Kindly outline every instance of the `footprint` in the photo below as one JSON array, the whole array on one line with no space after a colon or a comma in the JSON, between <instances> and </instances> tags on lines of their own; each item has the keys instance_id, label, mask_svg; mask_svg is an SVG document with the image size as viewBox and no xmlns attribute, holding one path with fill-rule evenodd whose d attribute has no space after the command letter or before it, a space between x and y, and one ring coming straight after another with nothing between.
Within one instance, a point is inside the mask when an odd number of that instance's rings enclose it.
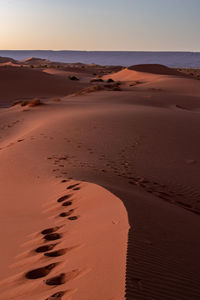
<instances>
[{"instance_id":1,"label":"footprint","mask_svg":"<svg viewBox=\"0 0 200 300\"><path fill-rule=\"evenodd\" d=\"M48 234L44 236L44 239L48 241L50 241L60 239L62 238L62 235L58 233L50 233L52 234Z\"/></svg>"},{"instance_id":2,"label":"footprint","mask_svg":"<svg viewBox=\"0 0 200 300\"><path fill-rule=\"evenodd\" d=\"M78 186L79 184L78 182L77 184L71 185L66 188L68 189L72 189Z\"/></svg>"},{"instance_id":3,"label":"footprint","mask_svg":"<svg viewBox=\"0 0 200 300\"><path fill-rule=\"evenodd\" d=\"M61 205L64 206L68 206L72 205L72 201L68 201L66 202L65 202Z\"/></svg>"},{"instance_id":4,"label":"footprint","mask_svg":"<svg viewBox=\"0 0 200 300\"><path fill-rule=\"evenodd\" d=\"M128 183L133 185L137 185L136 182L132 181L129 181Z\"/></svg>"},{"instance_id":5,"label":"footprint","mask_svg":"<svg viewBox=\"0 0 200 300\"><path fill-rule=\"evenodd\" d=\"M66 281L66 277L65 273L62 273L59 275L46 280L45 283L48 285L52 285L50 286L57 285L61 285L65 283Z\"/></svg>"},{"instance_id":6,"label":"footprint","mask_svg":"<svg viewBox=\"0 0 200 300\"><path fill-rule=\"evenodd\" d=\"M65 195L61 197L56 201L59 203L64 201L70 198L72 196L70 195Z\"/></svg>"},{"instance_id":7,"label":"footprint","mask_svg":"<svg viewBox=\"0 0 200 300\"><path fill-rule=\"evenodd\" d=\"M181 201L176 201L177 203L184 207L188 208L192 208L192 205L187 203L185 203Z\"/></svg>"},{"instance_id":8,"label":"footprint","mask_svg":"<svg viewBox=\"0 0 200 300\"><path fill-rule=\"evenodd\" d=\"M158 193L161 195L165 196L170 197L170 194L169 194L165 192L159 191Z\"/></svg>"},{"instance_id":9,"label":"footprint","mask_svg":"<svg viewBox=\"0 0 200 300\"><path fill-rule=\"evenodd\" d=\"M44 300L55 300L53 299L61 300L65 293L64 291L60 291L62 292L58 292L47 298Z\"/></svg>"},{"instance_id":10,"label":"footprint","mask_svg":"<svg viewBox=\"0 0 200 300\"><path fill-rule=\"evenodd\" d=\"M53 248L58 244L56 243L57 244L52 244L41 246L35 249L35 252L40 253L49 251L53 250Z\"/></svg>"},{"instance_id":11,"label":"footprint","mask_svg":"<svg viewBox=\"0 0 200 300\"><path fill-rule=\"evenodd\" d=\"M74 216L67 218L72 221L75 220L79 219L78 218L78 216Z\"/></svg>"},{"instance_id":12,"label":"footprint","mask_svg":"<svg viewBox=\"0 0 200 300\"><path fill-rule=\"evenodd\" d=\"M75 188L72 190L76 191L80 190L80 187L76 187L78 188Z\"/></svg>"},{"instance_id":13,"label":"footprint","mask_svg":"<svg viewBox=\"0 0 200 300\"><path fill-rule=\"evenodd\" d=\"M57 263L53 263L44 267L33 270L30 271L25 274L25 277L28 279L36 279L41 278L46 276L50 273L52 269L56 267Z\"/></svg>"},{"instance_id":14,"label":"footprint","mask_svg":"<svg viewBox=\"0 0 200 300\"><path fill-rule=\"evenodd\" d=\"M69 210L71 211L60 213L60 215L58 216L63 217L67 217L71 215L74 211L74 209Z\"/></svg>"},{"instance_id":15,"label":"footprint","mask_svg":"<svg viewBox=\"0 0 200 300\"><path fill-rule=\"evenodd\" d=\"M53 233L57 231L60 227L56 226L56 227L46 229L41 232L41 234L45 235Z\"/></svg>"},{"instance_id":16,"label":"footprint","mask_svg":"<svg viewBox=\"0 0 200 300\"><path fill-rule=\"evenodd\" d=\"M139 278L135 278L131 277L130 280L129 280L132 286L136 286L138 290L142 290L143 289L142 284L142 280Z\"/></svg>"},{"instance_id":17,"label":"footprint","mask_svg":"<svg viewBox=\"0 0 200 300\"><path fill-rule=\"evenodd\" d=\"M44 253L44 256L51 257L56 257L61 256L65 254L66 254L67 250L68 249L62 249L58 250L51 252Z\"/></svg>"},{"instance_id":18,"label":"footprint","mask_svg":"<svg viewBox=\"0 0 200 300\"><path fill-rule=\"evenodd\" d=\"M73 270L72 271L65 274L66 273L62 273L59 275L46 280L45 283L48 285L59 285L63 284L67 281L75 279L76 277L80 275L81 271L77 269Z\"/></svg>"}]
</instances>

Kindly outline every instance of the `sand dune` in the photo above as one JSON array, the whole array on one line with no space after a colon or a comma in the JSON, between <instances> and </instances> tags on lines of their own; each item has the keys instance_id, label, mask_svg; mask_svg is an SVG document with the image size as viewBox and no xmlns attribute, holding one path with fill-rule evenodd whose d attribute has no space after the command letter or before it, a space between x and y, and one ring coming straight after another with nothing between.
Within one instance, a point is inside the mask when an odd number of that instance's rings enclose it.
<instances>
[{"instance_id":1,"label":"sand dune","mask_svg":"<svg viewBox=\"0 0 200 300\"><path fill-rule=\"evenodd\" d=\"M176 76L185 76L182 73L177 71L177 70L167 67L163 65L155 64L139 64L141 65L137 65L131 66L127 69L137 71L139 72L163 75Z\"/></svg>"},{"instance_id":2,"label":"sand dune","mask_svg":"<svg viewBox=\"0 0 200 300\"><path fill-rule=\"evenodd\" d=\"M0 91L1 89L0 98L0 103L11 103L15 100L19 100L28 98L41 97L45 98L57 96L64 96L75 92L87 86L89 84L85 83L85 84L81 82L75 83L71 81L66 78L59 76L53 76L49 74L43 72L42 70L25 68L21 67L0 67Z\"/></svg>"},{"instance_id":3,"label":"sand dune","mask_svg":"<svg viewBox=\"0 0 200 300\"><path fill-rule=\"evenodd\" d=\"M105 91L77 96L64 96L60 102L49 101L47 105L25 109L19 105L0 110L0 165L1 204L0 217L1 250L0 294L4 300L16 299L45 300L56 299L91 300L113 299L117 300L150 299L167 300L171 299L188 300L199 299L200 264L199 260L200 244L199 238L200 190L199 185L200 159L199 118L200 106L199 81L176 76L155 74L125 69L117 73L106 75L104 79L112 78L122 82L121 91ZM143 81L133 86L129 84L138 80Z\"/></svg>"},{"instance_id":4,"label":"sand dune","mask_svg":"<svg viewBox=\"0 0 200 300\"><path fill-rule=\"evenodd\" d=\"M105 67L93 65L86 65L78 63L76 64L69 64L53 63L49 61L37 58L30 58L21 62L19 61L15 64L7 58L2 58L2 63L0 62L0 87L1 91L0 96L0 106L8 106L17 100L29 100L36 97L46 99L48 98L64 96L75 93L90 86L90 80L97 75L104 75L117 70L121 69L121 67ZM78 82L69 79L74 76L78 78Z\"/></svg>"},{"instance_id":5,"label":"sand dune","mask_svg":"<svg viewBox=\"0 0 200 300\"><path fill-rule=\"evenodd\" d=\"M111 78L116 81L129 82L133 82L138 81L138 83L143 83L150 82L164 78L162 77L164 76L157 74L153 74L144 72L140 72L132 70L130 70L126 68L118 72L108 75L103 76L103 79L107 80L110 78ZM165 77L164 77L165 79L167 78Z\"/></svg>"},{"instance_id":6,"label":"sand dune","mask_svg":"<svg viewBox=\"0 0 200 300\"><path fill-rule=\"evenodd\" d=\"M91 75L86 72L84 73L83 71L80 75L80 72L76 72L75 70L71 71L63 70L52 68L47 68L43 70L43 72L51 75L60 76L66 78L64 79L69 79L71 77L76 77L79 81L80 82L84 82L88 85L92 77L91 76Z\"/></svg>"},{"instance_id":7,"label":"sand dune","mask_svg":"<svg viewBox=\"0 0 200 300\"><path fill-rule=\"evenodd\" d=\"M1 117L2 122L7 120L13 124L12 132L9 136L9 128L4 130L5 136L1 142L1 172L0 176L2 200L1 205L1 231L2 239L1 256L3 260L1 264L1 273L0 292L2 299L48 299L59 292L67 297L73 293L73 299L96 299L105 297L110 298L123 299L125 292L125 280L127 241L129 227L127 213L120 199L99 186L82 181L58 179L54 177L50 166L52 151L48 146L41 143L42 132L44 128L54 125L57 120L65 117L66 111L60 110L55 115L52 110L47 108L47 112L38 111L39 115L34 115L30 124L30 115L25 116L20 107L14 107L2 112ZM4 184L7 180L13 184L10 193ZM60 165L66 162L67 156L63 155L58 159ZM33 172L31 170L33 166L30 160L38 166ZM31 158L35 150L39 154L32 160ZM10 211L8 219L3 217L9 209ZM25 157L21 155L23 148L27 156ZM13 123L17 117L20 123ZM59 130L61 124L53 128ZM13 150L16 156L13 163ZM112 260L110 260L111 254L115 253ZM47 138L47 142L56 139ZM14 196L16 201L11 205Z\"/></svg>"},{"instance_id":8,"label":"sand dune","mask_svg":"<svg viewBox=\"0 0 200 300\"><path fill-rule=\"evenodd\" d=\"M165 97L165 93L168 92L172 93L172 99L174 99L173 95L177 93L177 99L179 98L178 95L183 95L183 96L187 95L195 98L196 107L200 108L198 104L199 102L198 98L200 91L200 85L198 80L196 80L182 76L172 75L164 75L149 73L147 71L141 72L128 69L123 69L123 70L115 73L103 76L104 81L111 78L115 81L119 81L121 82L130 88L135 91L140 90L150 92L149 96L151 97L151 92L163 92L163 97ZM193 105L193 99L190 101L187 100L186 106ZM171 102L171 98L167 100L169 104ZM151 71L151 68L147 69Z\"/></svg>"}]
</instances>

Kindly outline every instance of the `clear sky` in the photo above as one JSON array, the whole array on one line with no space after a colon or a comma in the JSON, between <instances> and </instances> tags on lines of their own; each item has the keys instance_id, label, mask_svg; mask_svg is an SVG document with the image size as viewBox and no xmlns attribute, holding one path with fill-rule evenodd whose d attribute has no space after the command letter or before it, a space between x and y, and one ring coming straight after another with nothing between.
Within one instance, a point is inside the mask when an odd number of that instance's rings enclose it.
<instances>
[{"instance_id":1,"label":"clear sky","mask_svg":"<svg viewBox=\"0 0 200 300\"><path fill-rule=\"evenodd\" d=\"M0 50L17 49L44 49L67 50L155 50L161 51L163 50L200 51L200 0L0 0Z\"/></svg>"}]
</instances>

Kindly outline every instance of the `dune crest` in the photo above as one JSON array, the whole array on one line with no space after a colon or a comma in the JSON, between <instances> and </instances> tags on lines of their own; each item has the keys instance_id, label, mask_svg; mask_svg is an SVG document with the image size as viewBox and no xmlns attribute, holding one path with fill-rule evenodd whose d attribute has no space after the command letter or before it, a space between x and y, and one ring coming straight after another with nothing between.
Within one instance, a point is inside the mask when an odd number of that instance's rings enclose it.
<instances>
[{"instance_id":1,"label":"dune crest","mask_svg":"<svg viewBox=\"0 0 200 300\"><path fill-rule=\"evenodd\" d=\"M46 200L42 218L36 232L33 233L27 237L27 241L22 246L22 253L18 255L15 264L11 265L12 276L0 282L0 289L1 297L6 300L17 299L15 300L36 299L50 299L55 293L62 293L68 295L73 291L73 299L99 299L96 294L98 289L100 297L125 299L125 290L126 257L128 233L129 226L126 211L120 200L109 192L99 186L90 183L78 181L68 180L67 183L58 181L54 186L49 185L52 190L51 200ZM18 242L11 241L10 246L19 250ZM50 288L52 285L56 288L53 294ZM19 240L26 240L20 233ZM26 224L28 228L31 221L31 217ZM19 227L17 222L15 225L15 230ZM111 259L111 253L115 254ZM112 276L112 284L109 282ZM9 229L13 231L14 227ZM22 196L21 202L24 201Z\"/></svg>"}]
</instances>

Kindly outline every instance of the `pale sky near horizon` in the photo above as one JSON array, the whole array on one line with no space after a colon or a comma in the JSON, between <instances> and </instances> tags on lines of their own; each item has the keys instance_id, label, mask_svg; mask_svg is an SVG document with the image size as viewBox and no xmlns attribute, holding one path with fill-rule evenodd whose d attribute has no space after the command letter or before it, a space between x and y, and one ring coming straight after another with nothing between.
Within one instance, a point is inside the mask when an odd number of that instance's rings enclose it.
<instances>
[{"instance_id":1,"label":"pale sky near horizon","mask_svg":"<svg viewBox=\"0 0 200 300\"><path fill-rule=\"evenodd\" d=\"M141 51L200 51L200 40L199 36L200 22L199 14L200 12L200 0L87 0L0 0L0 50L28 49L77 50L118 50Z\"/></svg>"}]
</instances>

